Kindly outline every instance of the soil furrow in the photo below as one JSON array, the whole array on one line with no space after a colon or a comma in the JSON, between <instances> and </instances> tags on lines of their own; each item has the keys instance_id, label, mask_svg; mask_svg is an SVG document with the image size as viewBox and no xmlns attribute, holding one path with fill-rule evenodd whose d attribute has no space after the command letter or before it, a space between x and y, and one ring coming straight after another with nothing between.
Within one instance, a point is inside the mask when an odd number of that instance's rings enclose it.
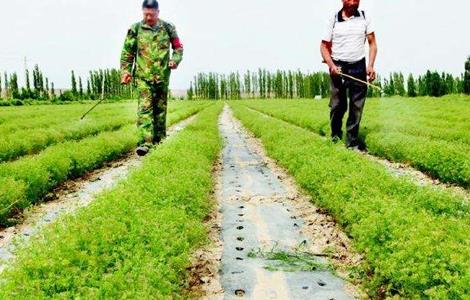
<instances>
[{"instance_id":1,"label":"soil furrow","mask_svg":"<svg viewBox=\"0 0 470 300\"><path fill-rule=\"evenodd\" d=\"M220 283L224 291L210 294L207 299L349 299L358 298L360 293L356 287L340 278L344 273L339 272L335 275L331 270L330 261L324 258L329 256L346 270L350 266L359 264L361 260L360 256L351 252L348 239L331 218L312 205L310 199L303 194L288 175L266 156L260 143L246 132L238 121L234 119L229 108L226 106L220 120L220 130L225 142L217 192L221 215L220 228L222 245L220 271ZM205 290L210 293L210 288Z\"/></svg>"}]
</instances>

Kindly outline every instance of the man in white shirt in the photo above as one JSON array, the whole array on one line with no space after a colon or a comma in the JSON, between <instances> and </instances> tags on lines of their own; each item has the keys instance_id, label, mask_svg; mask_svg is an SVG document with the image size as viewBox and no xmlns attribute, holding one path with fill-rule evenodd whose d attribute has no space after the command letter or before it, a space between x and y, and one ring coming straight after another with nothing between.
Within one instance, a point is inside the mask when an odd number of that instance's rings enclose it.
<instances>
[{"instance_id":1,"label":"man in white shirt","mask_svg":"<svg viewBox=\"0 0 470 300\"><path fill-rule=\"evenodd\" d=\"M329 67L331 78L331 98L330 105L331 111L330 116L332 136L332 140L336 142L342 139L342 122L344 115L348 109L348 94L349 96L349 114L346 126L347 130L346 147L356 149L361 146L358 139L360 123L367 93L367 86L363 84L341 76L341 73L349 75L365 81L373 82L376 78L376 73L374 67L377 51L377 47L374 28L368 15L363 11L359 11L360 0L342 0L343 8L330 19L326 33L321 43L321 53L324 60ZM369 62L366 68L366 40L369 44Z\"/></svg>"}]
</instances>

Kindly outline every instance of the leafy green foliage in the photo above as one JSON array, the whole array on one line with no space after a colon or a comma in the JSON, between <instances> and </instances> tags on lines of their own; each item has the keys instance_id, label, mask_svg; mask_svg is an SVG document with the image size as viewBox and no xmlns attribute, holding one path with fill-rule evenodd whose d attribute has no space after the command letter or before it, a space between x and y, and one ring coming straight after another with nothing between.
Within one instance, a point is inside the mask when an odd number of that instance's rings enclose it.
<instances>
[{"instance_id":1,"label":"leafy green foliage","mask_svg":"<svg viewBox=\"0 0 470 300\"><path fill-rule=\"evenodd\" d=\"M282 71L270 72L264 69L260 69L256 72L247 71L242 77L239 73L233 72L227 75L214 73L198 73L191 84L187 94L188 99L208 99L215 100L220 99L263 98L292 98L296 97L303 98L313 98L317 96L325 97L329 95L329 83L330 79L328 74L323 72L311 73L304 73L300 71Z\"/></svg>"},{"instance_id":2,"label":"leafy green foliage","mask_svg":"<svg viewBox=\"0 0 470 300\"><path fill-rule=\"evenodd\" d=\"M16 159L24 155L37 153L51 145L70 140L79 140L97 134L101 132L118 130L124 126L133 123L135 118L132 112L132 105L118 105L112 104L101 107L99 113L92 115L86 120L80 121L78 116L85 106L80 106L70 107L66 110L55 110L55 106L48 106L49 111L47 111L40 117L23 120L19 119L4 125L0 125L0 133L2 136L0 143L0 162ZM16 115L21 116L21 112L19 110Z\"/></svg>"},{"instance_id":3,"label":"leafy green foliage","mask_svg":"<svg viewBox=\"0 0 470 300\"><path fill-rule=\"evenodd\" d=\"M10 212L13 207L18 206L23 206L26 201L25 190L25 184L22 182L16 181L10 178L0 178L0 186L2 187L0 190L0 219L4 219Z\"/></svg>"},{"instance_id":4,"label":"leafy green foliage","mask_svg":"<svg viewBox=\"0 0 470 300\"><path fill-rule=\"evenodd\" d=\"M414 101L399 98L383 100L370 100L366 105L360 136L366 143L370 153L395 161L407 163L420 170L447 183L454 183L470 188L470 125L468 121L468 112L469 98L456 96L436 100L431 98L418 98ZM244 101L247 106L285 121L323 135L329 135L330 131L329 120L329 109L327 103L323 101L258 101Z\"/></svg>"},{"instance_id":5,"label":"leafy green foliage","mask_svg":"<svg viewBox=\"0 0 470 300\"><path fill-rule=\"evenodd\" d=\"M12 198L7 190L5 193L6 200L1 198L0 202L6 206L0 208L10 213L22 209L39 200L49 191L66 180L83 175L87 172L102 166L107 161L113 160L126 153L132 150L137 142L136 132L134 127L130 125L120 130L113 132L105 132L100 134L95 137L86 138L80 141L72 141L50 147L36 156L28 157L9 163L0 164L0 177L12 178L17 181L22 182L26 187L23 194L17 196ZM28 201L19 201L15 199L18 198L27 198ZM7 220L1 218L0 223L4 225ZM5 187L0 187L2 191Z\"/></svg>"},{"instance_id":6,"label":"leafy green foliage","mask_svg":"<svg viewBox=\"0 0 470 300\"><path fill-rule=\"evenodd\" d=\"M467 59L467 60L465 63L465 71L463 81L463 92L468 95L470 95L470 55Z\"/></svg>"},{"instance_id":7,"label":"leafy green foliage","mask_svg":"<svg viewBox=\"0 0 470 300\"><path fill-rule=\"evenodd\" d=\"M314 98L318 97L325 98L330 95L330 75L325 72L304 73L300 71L291 71L279 70L272 72L259 68L257 72L248 71L241 76L238 72L232 72L227 75L215 73L200 73L195 76L187 93L188 99L223 99L278 98L292 99L297 98ZM374 83L378 87L382 88L385 96L403 96L407 95L411 97L424 96L440 97L446 95L466 93L470 95L470 57L465 64L465 73L455 77L451 74L428 70L425 74L418 76L416 81L410 73L405 86L405 76L400 72L394 72L389 74L388 78L377 77ZM381 97L380 90L369 88L367 97Z\"/></svg>"},{"instance_id":8,"label":"leafy green foliage","mask_svg":"<svg viewBox=\"0 0 470 300\"><path fill-rule=\"evenodd\" d=\"M416 97L418 92L416 86L416 81L414 79L412 74L410 74L408 78L408 82L407 85L408 89L407 93L409 97Z\"/></svg>"},{"instance_id":9,"label":"leafy green foliage","mask_svg":"<svg viewBox=\"0 0 470 300\"><path fill-rule=\"evenodd\" d=\"M59 100L64 102L88 99L94 100L98 99L102 96L106 99L125 99L134 98L134 85L122 85L120 71L115 69L102 69L90 71L86 79L87 87L86 92L81 77L77 77L73 69L71 72L71 89L60 94ZM9 79L5 71L4 82L5 91L6 99L42 101L57 100L53 82L51 82L51 87L49 90L49 80L40 69L37 64L32 71L32 86L31 83L30 69L25 69L25 86L20 88L18 84L18 77L16 73L11 74ZM1 88L0 89L0 98L2 97Z\"/></svg>"},{"instance_id":10,"label":"leafy green foliage","mask_svg":"<svg viewBox=\"0 0 470 300\"><path fill-rule=\"evenodd\" d=\"M38 201L50 191L64 181L81 176L92 170L101 167L105 162L114 160L134 149L138 139L134 125L128 125L116 131L99 133L98 135L75 141L70 141L51 146L37 155L25 157L16 161L0 164L0 178L9 178L24 186L20 193L6 186L0 185L0 213L0 224L7 224L9 215ZM196 113L211 104L207 102L193 102L169 114L168 121L170 125L182 120Z\"/></svg>"},{"instance_id":11,"label":"leafy green foliage","mask_svg":"<svg viewBox=\"0 0 470 300\"><path fill-rule=\"evenodd\" d=\"M187 287L187 268L190 264L189 258L192 251L207 242L207 230L203 222L213 205L209 198L213 185L212 168L222 146L218 131L217 122L221 107L219 103L202 112L192 124L172 139L161 145L145 158L142 168L133 172L127 180L121 183L113 190L104 193L91 205L73 216L67 217L48 228L43 236L33 240L31 245L21 250L14 265L3 274L0 289L0 299L74 298L92 299L113 298L150 299L182 299L183 288Z\"/></svg>"},{"instance_id":12,"label":"leafy green foliage","mask_svg":"<svg viewBox=\"0 0 470 300\"><path fill-rule=\"evenodd\" d=\"M62 142L72 140L79 140L102 132L119 130L124 126L135 122L136 116L136 104L132 102L105 104L100 106L84 120L80 120L80 116L90 107L83 105L72 105L62 106L52 105L11 109L0 112L0 116L6 120L0 126L0 134L2 138L0 142L0 162L16 159L24 155L37 153L50 146ZM205 102L196 102L183 106L184 103L170 101L169 106L170 114L178 108L186 116L198 111L209 104Z\"/></svg>"}]
</instances>

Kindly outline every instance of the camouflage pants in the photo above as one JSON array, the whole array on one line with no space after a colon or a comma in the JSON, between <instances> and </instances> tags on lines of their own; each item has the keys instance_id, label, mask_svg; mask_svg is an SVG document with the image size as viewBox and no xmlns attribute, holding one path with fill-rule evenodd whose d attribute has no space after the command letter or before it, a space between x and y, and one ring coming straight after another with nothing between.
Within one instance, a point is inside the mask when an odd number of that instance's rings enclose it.
<instances>
[{"instance_id":1,"label":"camouflage pants","mask_svg":"<svg viewBox=\"0 0 470 300\"><path fill-rule=\"evenodd\" d=\"M137 80L136 83L137 89L139 94L138 115L137 123L139 135L139 145L143 145L150 146L154 144L157 144L166 137L166 125L167 105L168 85L165 83L152 83L141 80Z\"/></svg>"}]
</instances>

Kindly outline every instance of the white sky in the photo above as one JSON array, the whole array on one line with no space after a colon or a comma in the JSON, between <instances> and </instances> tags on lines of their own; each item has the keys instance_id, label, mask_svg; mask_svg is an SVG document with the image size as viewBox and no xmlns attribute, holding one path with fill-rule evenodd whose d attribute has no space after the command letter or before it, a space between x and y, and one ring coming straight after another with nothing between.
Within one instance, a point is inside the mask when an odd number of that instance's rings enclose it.
<instances>
[{"instance_id":1,"label":"white sky","mask_svg":"<svg viewBox=\"0 0 470 300\"><path fill-rule=\"evenodd\" d=\"M171 87L185 89L195 74L200 71L226 72L264 67L272 70L277 69L326 70L320 63L319 44L324 31L327 18L341 7L341 0L240 0L236 1L218 0L160 0L161 17L175 24L185 47L185 58L179 70L173 73ZM0 0L0 26L1 30L0 71L18 71L21 81L24 76L23 57L27 56L30 69L36 62L57 88L70 86L70 69L85 77L89 69L118 67L121 48L128 26L141 18L141 0L32 0L26 1ZM467 15L470 10L470 2L465 0L362 0L361 7L372 17L375 24L379 48L377 70L381 73L396 71L419 73L432 69L458 74L462 73L465 59L470 53Z\"/></svg>"}]
</instances>

